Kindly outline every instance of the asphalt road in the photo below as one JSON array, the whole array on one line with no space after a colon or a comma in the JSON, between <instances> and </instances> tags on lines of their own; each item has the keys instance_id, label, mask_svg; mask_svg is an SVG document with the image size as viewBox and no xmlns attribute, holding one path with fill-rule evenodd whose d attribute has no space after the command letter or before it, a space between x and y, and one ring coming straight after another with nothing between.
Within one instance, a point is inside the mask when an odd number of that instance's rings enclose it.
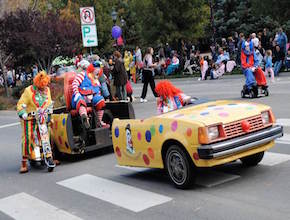
<instances>
[{"instance_id":1,"label":"asphalt road","mask_svg":"<svg viewBox=\"0 0 290 220\"><path fill-rule=\"evenodd\" d=\"M268 104L272 107L278 122L285 125L285 137L279 141L266 155L261 164L253 168L244 168L239 161L211 169L203 169L199 171L196 185L191 190L176 190L169 181L164 171L152 169L129 169L117 166L115 156L110 152L97 152L89 157L63 161L61 165L55 168L54 173L47 173L46 170L34 169L22 176L18 173L21 157L20 139L21 133L20 126L11 124L19 122L15 112L0 111L0 219L111 219L218 219L272 219L279 220L290 219L290 137L290 117L289 113L290 105L289 99L290 73L283 73L276 83L270 84L270 96L256 99L252 101ZM173 80L174 84L180 88L187 94L197 97L206 97L210 99L240 99L240 91L245 79L241 76L226 76L221 80L199 82L195 79L181 79ZM148 103L140 103L136 100L134 107L137 118L145 118L156 114L156 104L152 92L148 89ZM137 83L134 87L135 96L140 96L142 85Z\"/></svg>"}]
</instances>

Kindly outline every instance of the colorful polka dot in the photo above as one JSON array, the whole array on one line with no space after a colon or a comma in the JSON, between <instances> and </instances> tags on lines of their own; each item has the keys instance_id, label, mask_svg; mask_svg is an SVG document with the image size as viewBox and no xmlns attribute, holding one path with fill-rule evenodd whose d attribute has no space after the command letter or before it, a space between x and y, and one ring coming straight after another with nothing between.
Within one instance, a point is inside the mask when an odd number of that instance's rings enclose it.
<instances>
[{"instance_id":1,"label":"colorful polka dot","mask_svg":"<svg viewBox=\"0 0 290 220\"><path fill-rule=\"evenodd\" d=\"M65 126L66 120L64 117L62 121L63 126Z\"/></svg>"},{"instance_id":2,"label":"colorful polka dot","mask_svg":"<svg viewBox=\"0 0 290 220\"><path fill-rule=\"evenodd\" d=\"M162 133L164 128L163 129L163 125L160 125L159 128L159 133L161 134Z\"/></svg>"},{"instance_id":3,"label":"colorful polka dot","mask_svg":"<svg viewBox=\"0 0 290 220\"><path fill-rule=\"evenodd\" d=\"M148 154L151 159L154 159L154 153L153 149L149 147L147 151L148 151Z\"/></svg>"},{"instance_id":4,"label":"colorful polka dot","mask_svg":"<svg viewBox=\"0 0 290 220\"><path fill-rule=\"evenodd\" d=\"M65 144L65 145L68 150L69 148L69 147L66 141Z\"/></svg>"},{"instance_id":5,"label":"colorful polka dot","mask_svg":"<svg viewBox=\"0 0 290 220\"><path fill-rule=\"evenodd\" d=\"M121 152L119 147L117 146L115 150L116 153L118 157L121 157Z\"/></svg>"},{"instance_id":6,"label":"colorful polka dot","mask_svg":"<svg viewBox=\"0 0 290 220\"><path fill-rule=\"evenodd\" d=\"M115 137L118 138L119 136L119 128L117 126L115 129Z\"/></svg>"},{"instance_id":7,"label":"colorful polka dot","mask_svg":"<svg viewBox=\"0 0 290 220\"><path fill-rule=\"evenodd\" d=\"M228 117L229 115L230 114L226 112L222 112L218 114L220 117Z\"/></svg>"},{"instance_id":8,"label":"colorful polka dot","mask_svg":"<svg viewBox=\"0 0 290 220\"><path fill-rule=\"evenodd\" d=\"M201 112L200 115L203 116L209 115L209 112Z\"/></svg>"},{"instance_id":9,"label":"colorful polka dot","mask_svg":"<svg viewBox=\"0 0 290 220\"><path fill-rule=\"evenodd\" d=\"M146 141L149 143L151 142L151 133L148 129L145 134Z\"/></svg>"},{"instance_id":10,"label":"colorful polka dot","mask_svg":"<svg viewBox=\"0 0 290 220\"><path fill-rule=\"evenodd\" d=\"M141 133L139 132L138 131L137 136L137 137L140 142L141 138Z\"/></svg>"},{"instance_id":11,"label":"colorful polka dot","mask_svg":"<svg viewBox=\"0 0 290 220\"><path fill-rule=\"evenodd\" d=\"M150 128L151 135L154 136L156 131L155 128L155 126L153 124Z\"/></svg>"},{"instance_id":12,"label":"colorful polka dot","mask_svg":"<svg viewBox=\"0 0 290 220\"><path fill-rule=\"evenodd\" d=\"M173 121L171 125L171 129L174 133L176 131L178 126L178 122L177 121Z\"/></svg>"},{"instance_id":13,"label":"colorful polka dot","mask_svg":"<svg viewBox=\"0 0 290 220\"><path fill-rule=\"evenodd\" d=\"M150 164L150 161L147 155L145 154L143 154L143 159L145 164L148 165Z\"/></svg>"},{"instance_id":14,"label":"colorful polka dot","mask_svg":"<svg viewBox=\"0 0 290 220\"><path fill-rule=\"evenodd\" d=\"M188 128L186 132L186 133L189 138L192 134L192 129L190 128Z\"/></svg>"}]
</instances>

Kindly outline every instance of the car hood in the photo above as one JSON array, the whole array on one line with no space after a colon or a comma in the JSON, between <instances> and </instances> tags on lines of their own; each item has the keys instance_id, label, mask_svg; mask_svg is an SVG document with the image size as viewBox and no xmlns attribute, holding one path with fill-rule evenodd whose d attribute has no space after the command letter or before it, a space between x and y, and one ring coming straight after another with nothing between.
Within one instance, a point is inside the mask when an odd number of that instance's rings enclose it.
<instances>
[{"instance_id":1,"label":"car hood","mask_svg":"<svg viewBox=\"0 0 290 220\"><path fill-rule=\"evenodd\" d=\"M157 116L159 118L164 118L180 120L189 122L189 121L202 123L207 126L210 125L221 123L225 124L258 115L263 111L269 110L270 108L269 106L261 104L248 102L228 100L222 100L218 101L214 101L196 105L189 106L167 113Z\"/></svg>"}]
</instances>

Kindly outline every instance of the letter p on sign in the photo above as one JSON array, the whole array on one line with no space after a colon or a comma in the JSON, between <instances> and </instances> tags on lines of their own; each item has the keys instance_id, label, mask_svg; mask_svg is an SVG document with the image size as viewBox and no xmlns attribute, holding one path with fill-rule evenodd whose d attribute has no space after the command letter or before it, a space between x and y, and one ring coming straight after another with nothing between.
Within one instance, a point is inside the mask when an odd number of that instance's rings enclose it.
<instances>
[{"instance_id":1,"label":"letter p on sign","mask_svg":"<svg viewBox=\"0 0 290 220\"><path fill-rule=\"evenodd\" d=\"M84 27L83 30L83 34L85 38L86 36L86 35L90 33L90 28L88 27Z\"/></svg>"}]
</instances>

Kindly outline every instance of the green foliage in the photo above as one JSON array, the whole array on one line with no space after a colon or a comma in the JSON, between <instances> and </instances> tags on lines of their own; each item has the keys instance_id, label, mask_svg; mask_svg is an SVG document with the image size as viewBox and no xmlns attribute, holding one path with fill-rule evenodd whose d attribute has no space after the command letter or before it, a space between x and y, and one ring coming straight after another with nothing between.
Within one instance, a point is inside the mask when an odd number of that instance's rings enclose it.
<instances>
[{"instance_id":1,"label":"green foliage","mask_svg":"<svg viewBox=\"0 0 290 220\"><path fill-rule=\"evenodd\" d=\"M214 6L214 16L215 26L217 30L217 37L227 37L231 35L234 31L241 32L248 34L260 31L264 28L268 28L269 30L274 32L281 24L288 33L290 29L290 19L289 0L284 0L276 1L266 0L262 1L258 0L216 0Z\"/></svg>"}]
</instances>

